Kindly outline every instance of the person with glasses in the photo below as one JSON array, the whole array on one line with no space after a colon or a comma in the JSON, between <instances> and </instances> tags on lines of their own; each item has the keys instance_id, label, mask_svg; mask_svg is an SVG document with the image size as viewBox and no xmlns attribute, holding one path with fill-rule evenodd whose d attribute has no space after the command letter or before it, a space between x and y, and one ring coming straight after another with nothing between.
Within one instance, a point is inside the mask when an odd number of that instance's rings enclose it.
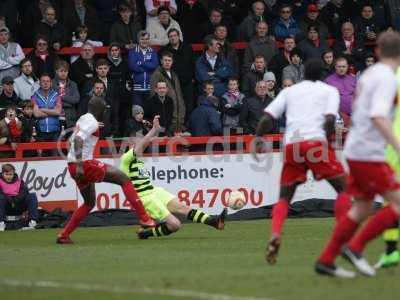
<instances>
[{"instance_id":1,"label":"person with glasses","mask_svg":"<svg viewBox=\"0 0 400 300\"><path fill-rule=\"evenodd\" d=\"M42 74L48 74L52 78L54 78L54 64L58 61L58 57L49 47L49 43L46 37L42 35L38 35L35 40L35 47L31 53L28 56L32 63L34 75L38 78L40 78Z\"/></svg>"},{"instance_id":2,"label":"person with glasses","mask_svg":"<svg viewBox=\"0 0 400 300\"><path fill-rule=\"evenodd\" d=\"M292 16L292 10L290 5L282 5L279 11L280 12L280 16L274 27L274 31L275 37L277 40L282 41L287 37L292 37L296 39L297 40L301 39L301 31L297 22Z\"/></svg>"},{"instance_id":3,"label":"person with glasses","mask_svg":"<svg viewBox=\"0 0 400 300\"><path fill-rule=\"evenodd\" d=\"M33 95L39 88L39 82L33 72L33 68L31 60L25 57L20 64L21 71L21 75L14 80L14 90L17 96L22 100L30 100Z\"/></svg>"}]
</instances>

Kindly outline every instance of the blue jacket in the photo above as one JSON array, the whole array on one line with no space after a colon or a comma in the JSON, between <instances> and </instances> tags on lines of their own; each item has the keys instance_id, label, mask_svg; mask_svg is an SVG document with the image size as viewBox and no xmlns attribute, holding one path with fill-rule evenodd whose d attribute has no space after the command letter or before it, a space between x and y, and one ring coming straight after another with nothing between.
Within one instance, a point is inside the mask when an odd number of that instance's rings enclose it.
<instances>
[{"instance_id":1,"label":"blue jacket","mask_svg":"<svg viewBox=\"0 0 400 300\"><path fill-rule=\"evenodd\" d=\"M203 82L210 80L213 82L215 90L214 94L218 97L222 96L226 92L227 88L227 84L228 78L234 75L232 66L229 61L222 57L223 56L218 55L214 68L209 63L206 58L206 54L204 53L196 60L196 67L195 74L196 80L200 83L200 87ZM210 76L207 72L214 72L216 75Z\"/></svg>"},{"instance_id":2,"label":"blue jacket","mask_svg":"<svg viewBox=\"0 0 400 300\"><path fill-rule=\"evenodd\" d=\"M274 27L274 31L275 37L278 40L282 40L289 36L291 36L298 40L302 37L300 36L302 33L297 23L293 17L290 17L289 21L289 25L288 28L280 17Z\"/></svg>"},{"instance_id":3,"label":"blue jacket","mask_svg":"<svg viewBox=\"0 0 400 300\"><path fill-rule=\"evenodd\" d=\"M50 90L47 99L41 94L42 89L37 90L32 97L32 100L37 104L39 108L54 109L59 101L59 96L56 91L52 89ZM40 132L58 132L60 129L59 116L47 116L49 117L41 118L38 122Z\"/></svg>"},{"instance_id":4,"label":"blue jacket","mask_svg":"<svg viewBox=\"0 0 400 300\"><path fill-rule=\"evenodd\" d=\"M134 91L150 91L150 82L151 76L153 72L158 66L159 62L157 53L150 47L146 48L146 53L145 55L137 45L134 49L129 50L128 59L129 70L132 72L133 88Z\"/></svg>"},{"instance_id":5,"label":"blue jacket","mask_svg":"<svg viewBox=\"0 0 400 300\"><path fill-rule=\"evenodd\" d=\"M192 136L205 136L222 135L222 124L221 120L220 115L215 105L205 98L201 99L198 107L191 112L189 119L189 126Z\"/></svg>"}]
</instances>

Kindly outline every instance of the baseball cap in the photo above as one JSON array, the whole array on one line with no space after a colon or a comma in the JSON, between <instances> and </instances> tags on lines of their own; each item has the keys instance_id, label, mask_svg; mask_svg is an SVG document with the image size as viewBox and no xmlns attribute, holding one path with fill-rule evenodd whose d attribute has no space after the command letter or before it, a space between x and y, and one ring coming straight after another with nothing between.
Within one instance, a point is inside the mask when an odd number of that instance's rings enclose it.
<instances>
[{"instance_id":1,"label":"baseball cap","mask_svg":"<svg viewBox=\"0 0 400 300\"><path fill-rule=\"evenodd\" d=\"M309 4L307 8L307 12L317 12L319 11L317 5L313 4Z\"/></svg>"},{"instance_id":2,"label":"baseball cap","mask_svg":"<svg viewBox=\"0 0 400 300\"><path fill-rule=\"evenodd\" d=\"M5 32L9 33L10 32L8 28L9 27L4 26L0 28L0 32Z\"/></svg>"}]
</instances>

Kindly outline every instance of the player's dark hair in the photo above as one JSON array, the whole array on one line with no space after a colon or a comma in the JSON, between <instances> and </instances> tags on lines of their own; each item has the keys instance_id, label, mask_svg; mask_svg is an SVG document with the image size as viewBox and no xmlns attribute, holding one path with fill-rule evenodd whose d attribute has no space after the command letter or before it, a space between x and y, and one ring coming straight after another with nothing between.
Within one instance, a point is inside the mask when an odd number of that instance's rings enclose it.
<instances>
[{"instance_id":1,"label":"player's dark hair","mask_svg":"<svg viewBox=\"0 0 400 300\"><path fill-rule=\"evenodd\" d=\"M309 59L305 64L305 78L306 80L315 81L321 80L323 77L324 66L321 60L319 59Z\"/></svg>"},{"instance_id":2,"label":"player's dark hair","mask_svg":"<svg viewBox=\"0 0 400 300\"><path fill-rule=\"evenodd\" d=\"M391 32L387 31L380 34L377 41L378 48L378 52L382 58L396 58L400 57L400 33L398 32Z\"/></svg>"}]
</instances>

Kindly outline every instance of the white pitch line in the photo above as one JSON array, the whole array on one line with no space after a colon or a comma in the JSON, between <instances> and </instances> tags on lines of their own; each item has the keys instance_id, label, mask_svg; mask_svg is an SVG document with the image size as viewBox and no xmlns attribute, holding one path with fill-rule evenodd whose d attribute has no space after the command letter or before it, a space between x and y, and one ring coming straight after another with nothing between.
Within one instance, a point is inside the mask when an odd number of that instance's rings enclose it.
<instances>
[{"instance_id":1,"label":"white pitch line","mask_svg":"<svg viewBox=\"0 0 400 300\"><path fill-rule=\"evenodd\" d=\"M38 288L43 288L66 289L84 291L91 291L108 292L118 294L132 294L130 293L164 296L170 296L184 298L188 297L196 299L213 300L274 300L271 298L264 298L248 296L235 296L202 292L198 292L190 290L155 288L155 289L147 287L126 287L114 285L108 286L98 284L80 283L70 283L51 281L25 281L9 279L0 279L0 285L7 286Z\"/></svg>"}]
</instances>

